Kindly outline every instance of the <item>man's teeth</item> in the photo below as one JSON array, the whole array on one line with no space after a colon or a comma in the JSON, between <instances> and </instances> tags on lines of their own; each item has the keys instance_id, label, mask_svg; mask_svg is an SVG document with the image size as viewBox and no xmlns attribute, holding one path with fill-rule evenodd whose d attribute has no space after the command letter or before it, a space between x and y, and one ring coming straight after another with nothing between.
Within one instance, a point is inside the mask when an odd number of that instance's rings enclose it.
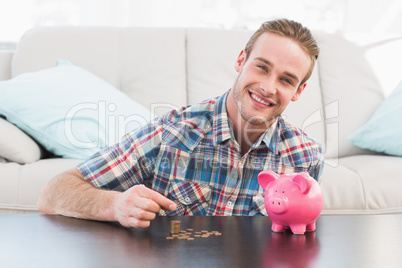
<instances>
[{"instance_id":1,"label":"man's teeth","mask_svg":"<svg viewBox=\"0 0 402 268\"><path fill-rule=\"evenodd\" d=\"M253 94L251 94L251 97L258 102L268 106L271 106L271 104L267 102L264 101L258 97Z\"/></svg>"}]
</instances>

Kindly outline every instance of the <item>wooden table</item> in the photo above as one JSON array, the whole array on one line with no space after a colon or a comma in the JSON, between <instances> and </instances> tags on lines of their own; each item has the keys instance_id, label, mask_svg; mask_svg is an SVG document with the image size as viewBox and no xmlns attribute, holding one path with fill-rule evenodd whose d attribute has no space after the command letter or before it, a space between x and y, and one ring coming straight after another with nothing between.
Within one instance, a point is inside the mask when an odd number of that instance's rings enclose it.
<instances>
[{"instance_id":1,"label":"wooden table","mask_svg":"<svg viewBox=\"0 0 402 268\"><path fill-rule=\"evenodd\" d=\"M244 267L248 268L259 267L365 267L402 267L402 215L348 216L322 216L317 220L317 231L303 235L294 235L289 232L283 233L274 233L270 232L271 222L268 217L157 217L148 229L125 228L116 223L110 223L82 220L59 216L51 216L38 214L24 215L1 214L0 219L0 267L123 267L226 267ZM222 232L221 236L211 236L207 238L197 238L193 241L176 239L168 241L170 220L181 220L181 229L193 228L193 232L202 230Z\"/></svg>"}]
</instances>

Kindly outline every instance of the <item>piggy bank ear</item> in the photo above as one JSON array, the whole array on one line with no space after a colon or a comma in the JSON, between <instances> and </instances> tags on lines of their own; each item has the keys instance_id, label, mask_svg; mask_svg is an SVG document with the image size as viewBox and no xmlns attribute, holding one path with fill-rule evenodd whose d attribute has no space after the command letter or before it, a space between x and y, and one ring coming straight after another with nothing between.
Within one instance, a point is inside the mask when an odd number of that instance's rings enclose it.
<instances>
[{"instance_id":1,"label":"piggy bank ear","mask_svg":"<svg viewBox=\"0 0 402 268\"><path fill-rule=\"evenodd\" d=\"M262 188L265 190L269 183L270 183L276 180L279 176L278 174L272 171L268 170L267 170L259 173L258 177L258 181Z\"/></svg>"},{"instance_id":2,"label":"piggy bank ear","mask_svg":"<svg viewBox=\"0 0 402 268\"><path fill-rule=\"evenodd\" d=\"M300 188L302 193L305 194L307 194L310 190L312 186L312 181L310 178L309 174L306 172L302 173L299 173L292 178L291 181L296 184Z\"/></svg>"}]
</instances>

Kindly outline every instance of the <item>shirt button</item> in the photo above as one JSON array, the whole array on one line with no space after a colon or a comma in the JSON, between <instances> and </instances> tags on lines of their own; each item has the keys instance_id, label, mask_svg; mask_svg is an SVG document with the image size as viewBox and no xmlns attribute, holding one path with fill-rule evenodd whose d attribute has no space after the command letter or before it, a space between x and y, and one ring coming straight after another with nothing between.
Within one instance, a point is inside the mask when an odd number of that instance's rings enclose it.
<instances>
[{"instance_id":1,"label":"shirt button","mask_svg":"<svg viewBox=\"0 0 402 268\"><path fill-rule=\"evenodd\" d=\"M233 208L233 202L232 201L228 201L227 204L227 206L231 208L232 206Z\"/></svg>"},{"instance_id":2,"label":"shirt button","mask_svg":"<svg viewBox=\"0 0 402 268\"><path fill-rule=\"evenodd\" d=\"M184 200L188 203L190 202L190 198L188 197L187 196Z\"/></svg>"}]
</instances>

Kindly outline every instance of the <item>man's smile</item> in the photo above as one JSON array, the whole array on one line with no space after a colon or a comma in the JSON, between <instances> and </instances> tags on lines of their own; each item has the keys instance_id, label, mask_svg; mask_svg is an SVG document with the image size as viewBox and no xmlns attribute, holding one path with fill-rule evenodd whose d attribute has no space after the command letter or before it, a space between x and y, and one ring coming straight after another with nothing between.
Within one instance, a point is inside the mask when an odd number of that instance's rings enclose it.
<instances>
[{"instance_id":1,"label":"man's smile","mask_svg":"<svg viewBox=\"0 0 402 268\"><path fill-rule=\"evenodd\" d=\"M274 105L275 104L271 101L267 99L261 99L263 98L258 96L254 93L250 92L250 94L251 98L255 100L257 102L266 106L270 107Z\"/></svg>"}]
</instances>

